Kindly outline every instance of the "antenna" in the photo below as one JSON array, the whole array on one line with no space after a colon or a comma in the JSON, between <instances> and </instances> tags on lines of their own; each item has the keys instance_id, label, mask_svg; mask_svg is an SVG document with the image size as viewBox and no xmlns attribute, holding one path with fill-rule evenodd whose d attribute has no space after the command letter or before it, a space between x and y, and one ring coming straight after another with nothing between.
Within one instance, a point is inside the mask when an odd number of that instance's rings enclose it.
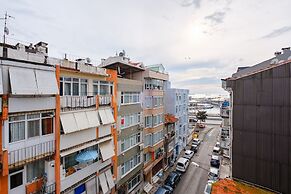
<instances>
[{"instance_id":1,"label":"antenna","mask_svg":"<svg viewBox=\"0 0 291 194\"><path fill-rule=\"evenodd\" d=\"M0 18L0 19L4 20L4 27L3 42L5 46L6 39L6 35L9 35L9 30L7 26L7 21L10 17L11 18L15 19L16 18L12 16L7 14L7 11L4 16L4 18Z\"/></svg>"}]
</instances>

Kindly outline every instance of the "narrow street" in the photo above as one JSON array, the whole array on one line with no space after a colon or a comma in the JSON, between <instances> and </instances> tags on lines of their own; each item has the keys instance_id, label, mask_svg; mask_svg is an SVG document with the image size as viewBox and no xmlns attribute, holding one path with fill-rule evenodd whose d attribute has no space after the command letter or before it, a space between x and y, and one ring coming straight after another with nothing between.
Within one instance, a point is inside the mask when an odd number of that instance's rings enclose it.
<instances>
[{"instance_id":1,"label":"narrow street","mask_svg":"<svg viewBox=\"0 0 291 194\"><path fill-rule=\"evenodd\" d=\"M208 170L210 166L210 159L213 148L217 140L217 137L219 133L219 126L214 126L214 128L207 133L203 141L200 146L200 148L198 151L191 160L200 165L200 167L197 167L190 163L189 167L185 174L183 174L181 180L177 186L174 192L174 194L202 194L204 190L207 180Z\"/></svg>"}]
</instances>

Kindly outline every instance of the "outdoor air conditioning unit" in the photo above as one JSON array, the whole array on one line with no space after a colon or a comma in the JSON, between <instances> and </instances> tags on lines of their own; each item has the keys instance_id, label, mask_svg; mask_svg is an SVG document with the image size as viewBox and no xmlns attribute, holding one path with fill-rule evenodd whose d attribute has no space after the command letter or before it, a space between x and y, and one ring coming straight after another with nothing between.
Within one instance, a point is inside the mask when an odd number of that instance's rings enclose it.
<instances>
[{"instance_id":1,"label":"outdoor air conditioning unit","mask_svg":"<svg viewBox=\"0 0 291 194\"><path fill-rule=\"evenodd\" d=\"M140 152L141 151L142 151L144 147L144 144L143 143L139 145Z\"/></svg>"}]
</instances>

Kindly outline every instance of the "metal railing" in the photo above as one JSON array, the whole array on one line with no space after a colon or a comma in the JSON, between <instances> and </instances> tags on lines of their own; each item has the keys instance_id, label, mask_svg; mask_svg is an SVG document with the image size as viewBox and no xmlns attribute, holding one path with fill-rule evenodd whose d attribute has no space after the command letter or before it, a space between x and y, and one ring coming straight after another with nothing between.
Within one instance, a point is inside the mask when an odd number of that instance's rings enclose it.
<instances>
[{"instance_id":1,"label":"metal railing","mask_svg":"<svg viewBox=\"0 0 291 194\"><path fill-rule=\"evenodd\" d=\"M72 110L84 108L88 108L95 107L96 105L96 95L94 96L61 96L61 105L62 111L67 110Z\"/></svg>"},{"instance_id":2,"label":"metal railing","mask_svg":"<svg viewBox=\"0 0 291 194\"><path fill-rule=\"evenodd\" d=\"M101 95L97 96L99 97L99 106L108 105L110 105L112 100L112 96L110 95Z\"/></svg>"},{"instance_id":3,"label":"metal railing","mask_svg":"<svg viewBox=\"0 0 291 194\"><path fill-rule=\"evenodd\" d=\"M51 183L53 184L47 185L45 187L45 192L43 193L48 194L55 194L55 183Z\"/></svg>"},{"instance_id":4,"label":"metal railing","mask_svg":"<svg viewBox=\"0 0 291 194\"><path fill-rule=\"evenodd\" d=\"M55 150L55 144L54 140L52 140L50 141L44 142L42 143L27 147L22 148L17 150L11 151L8 154L8 162L10 167L12 166L14 167L23 165L26 163L39 159L50 156L50 155L54 154Z\"/></svg>"}]
</instances>

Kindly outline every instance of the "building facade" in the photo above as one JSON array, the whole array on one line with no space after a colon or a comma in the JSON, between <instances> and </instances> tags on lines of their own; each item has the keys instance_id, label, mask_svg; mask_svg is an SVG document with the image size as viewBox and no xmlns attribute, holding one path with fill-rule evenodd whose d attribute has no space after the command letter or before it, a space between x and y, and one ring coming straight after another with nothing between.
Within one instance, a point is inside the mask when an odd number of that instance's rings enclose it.
<instances>
[{"instance_id":1,"label":"building facade","mask_svg":"<svg viewBox=\"0 0 291 194\"><path fill-rule=\"evenodd\" d=\"M169 86L166 90L165 101L166 107L165 105L166 112L174 115L178 120L175 124L176 135L175 138L175 157L179 155L179 154L182 150L187 144L189 134L190 135L191 135L189 131L188 107L189 99L189 90L185 89L169 88Z\"/></svg>"},{"instance_id":2,"label":"building facade","mask_svg":"<svg viewBox=\"0 0 291 194\"><path fill-rule=\"evenodd\" d=\"M291 57L291 53L290 48L284 48L282 53L276 52L274 57L270 59L251 67L241 68L229 78L222 80L223 88L230 91L231 95L230 103L231 105L230 136L232 143L231 151L232 169L232 177L256 185L281 193L291 193L291 181L290 174L291 170L290 161L290 83Z\"/></svg>"},{"instance_id":3,"label":"building facade","mask_svg":"<svg viewBox=\"0 0 291 194\"><path fill-rule=\"evenodd\" d=\"M141 73L145 70L140 63L134 63L130 62L129 58L124 57L121 52L120 56L110 57L102 62L101 66L105 68L117 70L118 74L117 85L117 96L118 116L117 120L118 142L118 165L117 188L119 194L136 193L141 193L143 189L143 132L144 126L142 117L143 111L142 106L141 95L143 87L143 84L140 77Z\"/></svg>"},{"instance_id":4,"label":"building facade","mask_svg":"<svg viewBox=\"0 0 291 194\"><path fill-rule=\"evenodd\" d=\"M97 67L80 60L73 62L63 59L48 58L48 49L46 43L41 42L35 45L26 46L21 44L14 45L0 45L0 58L1 62L0 71L1 119L0 132L1 136L0 141L1 149L0 156L1 162L0 187L1 193L9 193L13 194L42 192L51 193L100 193L114 193L117 174L117 135L116 128L117 110L116 101L117 75L116 71Z\"/></svg>"},{"instance_id":5,"label":"building facade","mask_svg":"<svg viewBox=\"0 0 291 194\"><path fill-rule=\"evenodd\" d=\"M154 65L152 66L147 66L144 72L142 72L141 79L143 83L143 87L142 98L144 125L144 133L143 137L144 141L144 177L145 185L149 184L154 183L158 180L158 173L162 171L164 167L164 136L165 132L164 127L164 118L165 110L164 106L165 90L165 82L170 78L162 65ZM150 185L144 190L150 190L151 186Z\"/></svg>"}]
</instances>

